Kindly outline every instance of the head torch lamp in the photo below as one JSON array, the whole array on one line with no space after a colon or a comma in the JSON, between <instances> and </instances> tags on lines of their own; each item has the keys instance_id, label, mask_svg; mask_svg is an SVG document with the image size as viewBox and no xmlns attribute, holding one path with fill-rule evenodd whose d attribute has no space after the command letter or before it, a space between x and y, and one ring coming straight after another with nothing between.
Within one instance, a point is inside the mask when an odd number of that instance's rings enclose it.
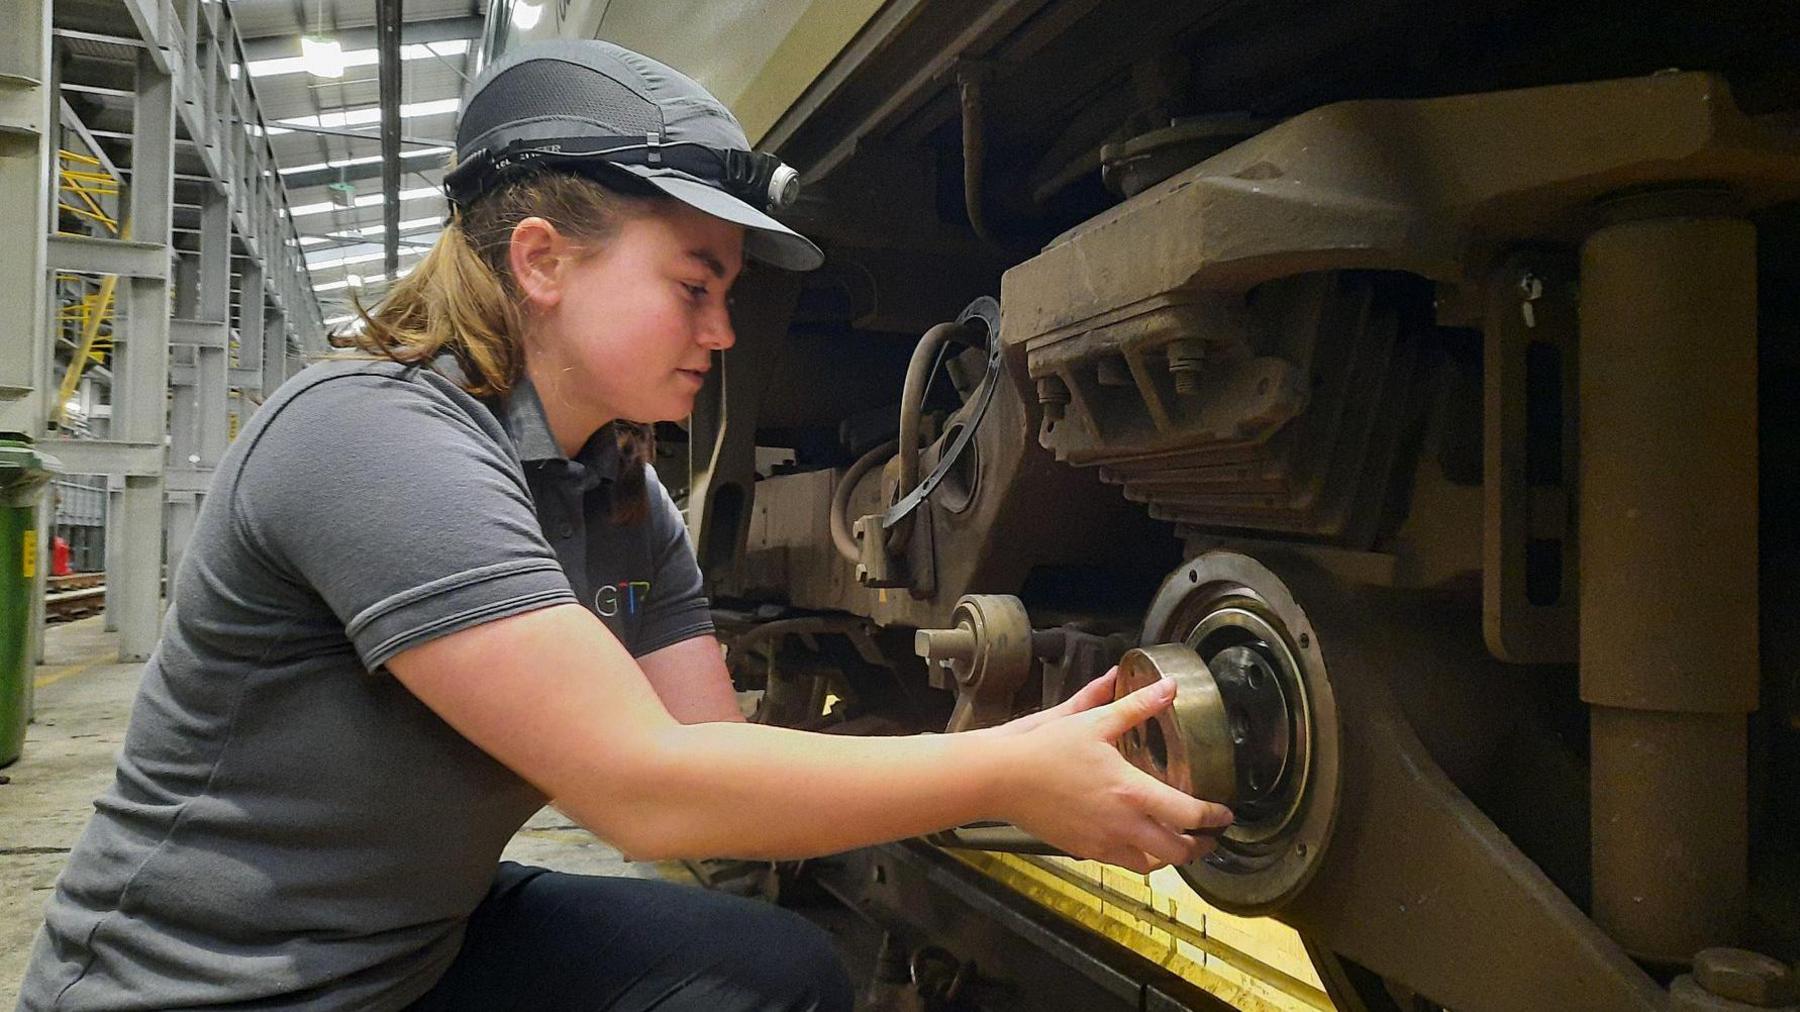
<instances>
[{"instance_id":1,"label":"head torch lamp","mask_svg":"<svg viewBox=\"0 0 1800 1012\"><path fill-rule=\"evenodd\" d=\"M671 170L724 191L759 210L773 212L792 205L800 194L800 174L773 154L737 149L719 149L693 142L661 142L653 136L619 137L587 137L515 140L497 148L487 148L464 160L444 177L445 193L452 207L462 211L473 200L507 180L542 168L592 174L626 166Z\"/></svg>"}]
</instances>

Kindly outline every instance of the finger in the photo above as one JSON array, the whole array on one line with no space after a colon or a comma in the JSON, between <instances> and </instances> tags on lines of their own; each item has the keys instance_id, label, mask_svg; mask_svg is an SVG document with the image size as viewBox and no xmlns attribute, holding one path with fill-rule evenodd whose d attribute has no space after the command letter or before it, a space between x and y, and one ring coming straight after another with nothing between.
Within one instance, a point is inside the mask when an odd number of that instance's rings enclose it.
<instances>
[{"instance_id":1,"label":"finger","mask_svg":"<svg viewBox=\"0 0 1800 1012\"><path fill-rule=\"evenodd\" d=\"M1128 839L1131 846L1166 864L1184 864L1192 860L1193 842L1189 837L1175 832L1148 816L1143 816L1133 828Z\"/></svg>"},{"instance_id":2,"label":"finger","mask_svg":"<svg viewBox=\"0 0 1800 1012\"><path fill-rule=\"evenodd\" d=\"M1172 680L1161 679L1116 701L1093 710L1101 735L1108 741L1114 741L1128 730L1140 724L1166 709L1174 699L1175 686Z\"/></svg>"},{"instance_id":3,"label":"finger","mask_svg":"<svg viewBox=\"0 0 1800 1012\"><path fill-rule=\"evenodd\" d=\"M1103 704L1111 699L1113 679L1116 673L1116 667L1092 680L1073 696L1054 707L1018 717L1004 725L1011 733L1028 731L1050 721L1075 714Z\"/></svg>"},{"instance_id":4,"label":"finger","mask_svg":"<svg viewBox=\"0 0 1800 1012\"><path fill-rule=\"evenodd\" d=\"M1168 864L1144 852L1128 847L1118 847L1096 857L1095 860L1140 874L1149 874Z\"/></svg>"},{"instance_id":5,"label":"finger","mask_svg":"<svg viewBox=\"0 0 1800 1012\"><path fill-rule=\"evenodd\" d=\"M1216 832L1231 825L1235 816L1226 806L1196 798L1147 774L1143 774L1141 810L1164 825L1187 831Z\"/></svg>"},{"instance_id":6,"label":"finger","mask_svg":"<svg viewBox=\"0 0 1800 1012\"><path fill-rule=\"evenodd\" d=\"M1107 704L1112 700L1118 668L1114 666L1103 674L1091 680L1067 700L1057 706L1053 711L1064 715L1086 711Z\"/></svg>"}]
</instances>

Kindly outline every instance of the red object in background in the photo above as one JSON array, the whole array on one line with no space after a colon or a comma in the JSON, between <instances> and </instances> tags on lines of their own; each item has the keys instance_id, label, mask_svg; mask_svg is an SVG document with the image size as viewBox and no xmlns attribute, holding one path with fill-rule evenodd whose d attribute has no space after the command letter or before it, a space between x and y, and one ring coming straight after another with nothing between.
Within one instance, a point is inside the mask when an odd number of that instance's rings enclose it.
<instances>
[{"instance_id":1,"label":"red object in background","mask_svg":"<svg viewBox=\"0 0 1800 1012\"><path fill-rule=\"evenodd\" d=\"M58 576L66 576L71 574L70 557L70 547L68 542L60 536L53 536L51 566L51 575Z\"/></svg>"}]
</instances>

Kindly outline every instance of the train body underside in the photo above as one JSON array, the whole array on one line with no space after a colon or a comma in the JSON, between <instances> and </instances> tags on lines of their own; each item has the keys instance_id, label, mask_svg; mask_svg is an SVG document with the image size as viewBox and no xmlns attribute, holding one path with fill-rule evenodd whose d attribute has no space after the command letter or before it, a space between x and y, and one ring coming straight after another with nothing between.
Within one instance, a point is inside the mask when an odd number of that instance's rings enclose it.
<instances>
[{"instance_id":1,"label":"train body underside","mask_svg":"<svg viewBox=\"0 0 1800 1012\"><path fill-rule=\"evenodd\" d=\"M1181 643L1211 671L1234 742L1237 825L1181 878L1216 910L1274 917L1298 930L1334 1002L1378 1008L1395 996L1456 1009L1663 1008L1702 948L1740 945L1791 963L1800 953L1800 695L1791 618L1797 576L1793 453L1800 128L1794 16L1662 6L1062 3L887 4L763 142L812 175L796 224L827 247L828 267L808 278L747 277L736 306L739 337L685 432L665 432L664 475L686 494L698 552L739 677L764 691L762 719L850 734L976 727L1055 702L1138 646ZM1179 721L1138 745L1174 777ZM1030 851L1001 828L942 843Z\"/></svg>"}]
</instances>

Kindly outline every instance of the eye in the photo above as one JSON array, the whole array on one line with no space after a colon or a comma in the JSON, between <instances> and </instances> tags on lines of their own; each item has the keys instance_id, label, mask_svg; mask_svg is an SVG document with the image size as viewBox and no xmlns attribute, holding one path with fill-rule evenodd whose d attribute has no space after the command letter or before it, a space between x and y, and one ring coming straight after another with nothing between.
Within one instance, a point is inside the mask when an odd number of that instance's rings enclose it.
<instances>
[{"instance_id":1,"label":"eye","mask_svg":"<svg viewBox=\"0 0 1800 1012\"><path fill-rule=\"evenodd\" d=\"M686 283L682 283L682 287L691 299L697 302L705 299L708 293L708 288L703 285L695 285Z\"/></svg>"}]
</instances>

